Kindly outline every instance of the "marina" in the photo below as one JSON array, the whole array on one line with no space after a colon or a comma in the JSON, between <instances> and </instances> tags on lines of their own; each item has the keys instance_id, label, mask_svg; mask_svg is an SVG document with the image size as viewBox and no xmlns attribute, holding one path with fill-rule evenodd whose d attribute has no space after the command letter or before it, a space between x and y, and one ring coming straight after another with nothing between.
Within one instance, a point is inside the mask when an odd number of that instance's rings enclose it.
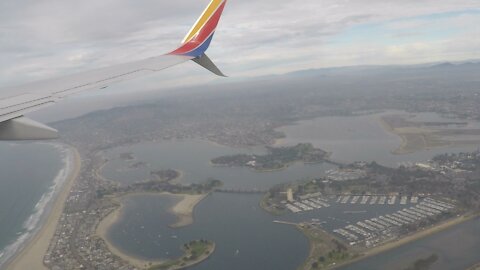
<instances>
[{"instance_id":1,"label":"marina","mask_svg":"<svg viewBox=\"0 0 480 270\"><path fill-rule=\"evenodd\" d=\"M396 200L396 196L390 196L388 200L388 204L391 205L395 204Z\"/></svg>"},{"instance_id":2,"label":"marina","mask_svg":"<svg viewBox=\"0 0 480 270\"><path fill-rule=\"evenodd\" d=\"M392 236L397 235L402 226L414 224L431 217L439 215L447 212L456 207L452 204L446 203L430 198L426 198L414 206L407 208L385 215L381 215L377 217L356 222L356 225L348 225L342 228L336 228L333 231L342 237L352 245L362 245L369 246L373 243L379 243L385 239L385 235ZM439 205L448 206L449 208L443 208L443 210L439 210ZM393 204L394 196L393 196L388 199ZM346 230L349 234L344 234ZM407 198L403 199L406 203ZM400 202L399 205L405 205Z\"/></svg>"},{"instance_id":3,"label":"marina","mask_svg":"<svg viewBox=\"0 0 480 270\"><path fill-rule=\"evenodd\" d=\"M294 213L296 213L304 211L310 211L315 209L319 209L323 208L330 207L330 203L327 203L329 199L325 197L324 197L319 193L317 194L306 196L302 196L303 199L299 201L284 202L285 207L289 210Z\"/></svg>"},{"instance_id":4,"label":"marina","mask_svg":"<svg viewBox=\"0 0 480 270\"><path fill-rule=\"evenodd\" d=\"M478 251L480 248L480 242L474 240L478 235L480 228L480 219L476 218L427 237L417 240L365 259L339 268L341 270L353 270L364 269L373 270L396 269L404 269L406 264L412 264L417 260L427 257L434 252L438 255L441 261L430 269L438 270L467 269L478 262Z\"/></svg>"},{"instance_id":5,"label":"marina","mask_svg":"<svg viewBox=\"0 0 480 270\"><path fill-rule=\"evenodd\" d=\"M383 205L384 205L387 199L387 197L385 196L381 196L379 199L378 204Z\"/></svg>"},{"instance_id":6,"label":"marina","mask_svg":"<svg viewBox=\"0 0 480 270\"><path fill-rule=\"evenodd\" d=\"M330 203L343 204L363 205L367 206L367 201L371 205L406 205L409 201L409 196L402 196L400 200L397 200L397 196L391 196L365 195L361 196L357 195L352 196L350 195L333 195L334 199L331 199L332 195L323 195L319 193L314 194L309 194L300 196L300 200L288 202L285 200L284 205L290 212L297 213L304 211L310 211L315 209L319 209L323 207L330 207ZM454 208L452 207L448 208L430 203L424 202L421 206L425 205L430 207L431 211L437 214L440 212L435 212L437 208L442 208L438 210L444 210ZM418 197L413 195L410 199L411 204L418 203ZM385 203L388 197L388 204ZM419 210L424 210L420 206Z\"/></svg>"},{"instance_id":7,"label":"marina","mask_svg":"<svg viewBox=\"0 0 480 270\"><path fill-rule=\"evenodd\" d=\"M359 203L364 204L366 204L368 202L369 198L369 196L363 196L361 202Z\"/></svg>"},{"instance_id":8,"label":"marina","mask_svg":"<svg viewBox=\"0 0 480 270\"><path fill-rule=\"evenodd\" d=\"M341 232L348 236L355 246L363 242L367 246L376 245L375 239L392 239L393 235L388 230L396 231L395 227L402 224L386 217L398 211L403 211L424 200L424 195L407 196L406 204L402 204L402 194L397 194L394 204L388 204L391 194L330 194L320 196L295 198L291 201L287 201L283 204L287 210L285 220L296 224L309 220L329 232L336 231ZM113 160L119 153L132 151L141 161L148 157L147 161L152 167L177 168L185 173L181 182L199 182L208 177L213 177L225 181L226 189L255 189L262 190L270 187L274 184L286 183L294 179L300 179L304 177L318 177L326 170L333 169L325 166L295 164L283 171L277 172L254 173L250 170L242 168L225 168L221 167L209 168L199 166L205 159L225 154L225 147L213 154L209 153L205 154L202 147L186 145L182 142L177 145L186 157L180 157L177 151L172 150L173 147L141 147L142 154L137 153L138 149L119 150L112 154ZM227 254L223 261L214 254L211 259L201 264L193 269L228 269L227 261L231 265L233 259L227 259L238 249L242 250L238 258L246 256L244 250L248 250L249 246L226 248L222 245L218 245L217 252L223 255ZM126 175L121 175L115 171L116 166L125 166L117 160L106 166L105 171L116 176L108 178L124 181L131 179L141 179L147 174L143 173L136 174L138 170L129 170ZM288 268L281 265L274 268L264 268L272 266L259 265L266 258L258 258L253 253L248 255L257 265L250 265L245 260L233 269L294 269L298 265ZM194 227L204 225L202 202L195 214L195 220ZM367 240L364 236L346 228L349 224L370 235ZM246 239L252 245L263 245L250 234ZM129 252L143 256L147 251L140 249L136 249L132 247ZM179 239L186 239L183 229L176 233ZM191 153L202 153L203 157L193 160ZM410 159L411 156L395 156L393 164L396 164L396 159ZM267 228L262 229L257 229L267 236L271 231ZM243 227L244 222L238 221L233 227ZM203 231L197 227L195 235L203 235ZM168 159L158 157L158 153L165 153ZM378 139L368 149L378 147ZM234 154L239 153L238 149L226 150ZM174 160L183 160L183 162L169 163L170 158ZM391 156L389 150L393 148L387 147L385 153ZM354 196L359 196L353 204L352 201ZM291 262L292 258L288 255L286 261ZM370 158L362 154L362 160ZM126 243L122 245L117 243L117 246L127 247ZM396 138L392 145L397 145L398 141ZM132 235L145 234L145 232L139 232ZM198 177L192 177L198 171ZM225 196L237 196L233 193ZM279 224L273 226L288 227ZM409 217L399 212L398 215ZM219 213L212 213L211 218ZM147 249L156 250L155 246ZM309 252L304 250L303 256ZM410 210L420 215L418 211ZM340 152L335 150L333 155ZM376 231L369 230L376 227ZM376 237L377 233L383 237ZM405 223L409 221L402 218ZM319 147L325 144L319 143ZM365 203L365 195L368 199ZM371 227L362 226L363 224Z\"/></svg>"},{"instance_id":9,"label":"marina","mask_svg":"<svg viewBox=\"0 0 480 270\"><path fill-rule=\"evenodd\" d=\"M352 204L356 204L358 201L360 197L361 196L353 196L352 200L349 202Z\"/></svg>"}]
</instances>

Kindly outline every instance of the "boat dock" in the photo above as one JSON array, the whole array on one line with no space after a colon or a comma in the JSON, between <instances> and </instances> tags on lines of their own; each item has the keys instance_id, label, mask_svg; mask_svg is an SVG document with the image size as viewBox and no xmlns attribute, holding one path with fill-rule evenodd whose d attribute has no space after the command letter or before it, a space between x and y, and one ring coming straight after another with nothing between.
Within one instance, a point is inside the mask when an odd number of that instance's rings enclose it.
<instances>
[{"instance_id":1,"label":"boat dock","mask_svg":"<svg viewBox=\"0 0 480 270\"><path fill-rule=\"evenodd\" d=\"M333 231L341 235L352 244L364 243L368 246L379 241L383 238L392 236L392 232L396 232L403 226L418 223L429 218L450 211L455 205L428 198L419 203L418 204L418 198L413 201L417 201L417 205L399 210L391 214L381 215L377 217L356 222L353 226L353 224L346 225L346 226ZM380 205L382 201L386 202L390 205L397 202L396 196L389 196L387 201L387 196L380 196L378 202ZM408 202L408 197L402 195L399 200L400 204Z\"/></svg>"}]
</instances>

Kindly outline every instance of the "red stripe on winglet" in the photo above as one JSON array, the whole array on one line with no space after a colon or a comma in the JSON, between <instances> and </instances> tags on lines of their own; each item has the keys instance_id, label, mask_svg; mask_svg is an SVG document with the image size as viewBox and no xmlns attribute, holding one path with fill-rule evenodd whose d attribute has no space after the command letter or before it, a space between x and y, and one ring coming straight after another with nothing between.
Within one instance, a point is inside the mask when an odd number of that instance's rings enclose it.
<instances>
[{"instance_id":1,"label":"red stripe on winglet","mask_svg":"<svg viewBox=\"0 0 480 270\"><path fill-rule=\"evenodd\" d=\"M180 47L169 54L184 54L193 51L206 41L214 31L219 21L225 5L224 1L214 14L207 22L201 30L199 30L198 34L188 42L184 44Z\"/></svg>"}]
</instances>

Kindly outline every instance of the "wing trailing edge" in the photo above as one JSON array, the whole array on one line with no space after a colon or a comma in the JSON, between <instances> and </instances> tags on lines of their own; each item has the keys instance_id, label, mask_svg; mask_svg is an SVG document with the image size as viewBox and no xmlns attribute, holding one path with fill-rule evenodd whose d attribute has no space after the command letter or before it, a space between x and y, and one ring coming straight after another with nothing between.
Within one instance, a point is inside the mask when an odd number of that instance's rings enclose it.
<instances>
[{"instance_id":1,"label":"wing trailing edge","mask_svg":"<svg viewBox=\"0 0 480 270\"><path fill-rule=\"evenodd\" d=\"M17 118L11 119L7 121L0 123L0 140L39 140L54 139L58 138L58 132L54 129L47 126L43 124L27 118L22 116Z\"/></svg>"},{"instance_id":2,"label":"wing trailing edge","mask_svg":"<svg viewBox=\"0 0 480 270\"><path fill-rule=\"evenodd\" d=\"M23 116L27 113L48 106L65 97L82 91L94 89L103 89L114 83L132 79L165 69L191 60L215 74L219 76L225 76L205 53L211 43L225 6L227 0L212 0L182 41L180 47L170 53L133 62L103 68L95 70L29 84L12 88L0 90L0 140L32 140L53 139L57 138L57 131Z\"/></svg>"}]
</instances>

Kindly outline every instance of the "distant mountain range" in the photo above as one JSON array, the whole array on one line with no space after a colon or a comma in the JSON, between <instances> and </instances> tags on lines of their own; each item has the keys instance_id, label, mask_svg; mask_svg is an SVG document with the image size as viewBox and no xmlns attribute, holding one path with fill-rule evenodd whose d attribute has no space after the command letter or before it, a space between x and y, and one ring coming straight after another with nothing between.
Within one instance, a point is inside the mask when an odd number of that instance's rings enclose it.
<instances>
[{"instance_id":1,"label":"distant mountain range","mask_svg":"<svg viewBox=\"0 0 480 270\"><path fill-rule=\"evenodd\" d=\"M470 60L472 61L458 62L454 63L450 62L430 63L426 64L410 65L387 65L357 66L337 67L327 68L311 69L296 71L288 73L281 75L275 75L275 77L280 76L302 76L323 75L347 73L373 73L384 72L412 70L428 70L432 71L436 70L441 71L441 70L454 69L458 70L461 69L480 69L480 60Z\"/></svg>"}]
</instances>

